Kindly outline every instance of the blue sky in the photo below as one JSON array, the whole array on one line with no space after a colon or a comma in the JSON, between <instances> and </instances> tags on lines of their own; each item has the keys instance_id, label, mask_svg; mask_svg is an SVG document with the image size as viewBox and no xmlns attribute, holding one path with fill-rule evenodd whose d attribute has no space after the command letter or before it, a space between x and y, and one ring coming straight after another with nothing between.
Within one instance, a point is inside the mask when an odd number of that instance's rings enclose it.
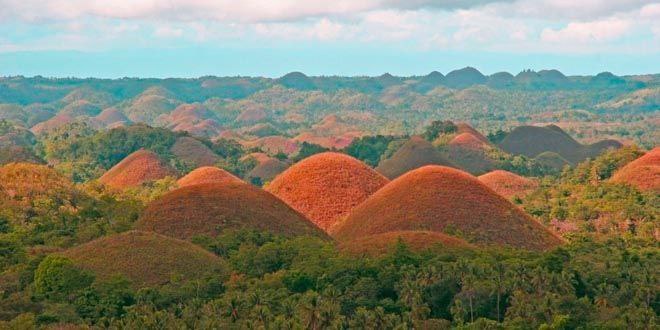
<instances>
[{"instance_id":1,"label":"blue sky","mask_svg":"<svg viewBox=\"0 0 660 330\"><path fill-rule=\"evenodd\" d=\"M376 75L386 72L398 75L418 75L437 70L445 73L453 69L471 65L486 73L505 71L516 73L523 69L543 69L556 68L568 74L594 74L605 70L620 74L660 73L660 2L640 0L605 1L601 0L337 0L332 1L256 0L235 1L231 0L48 0L0 0L0 75L103 77L196 77L204 75L243 75L276 77L291 71L302 71L311 75Z\"/></svg>"}]
</instances>

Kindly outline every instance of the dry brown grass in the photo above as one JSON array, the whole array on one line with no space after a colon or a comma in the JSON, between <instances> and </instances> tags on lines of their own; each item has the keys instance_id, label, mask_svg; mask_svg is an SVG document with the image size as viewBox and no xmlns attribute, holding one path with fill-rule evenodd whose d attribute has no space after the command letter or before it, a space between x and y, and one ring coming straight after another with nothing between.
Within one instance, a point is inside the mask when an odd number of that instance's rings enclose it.
<instances>
[{"instance_id":1,"label":"dry brown grass","mask_svg":"<svg viewBox=\"0 0 660 330\"><path fill-rule=\"evenodd\" d=\"M523 126L517 127L510 132L499 145L504 150L513 154L521 154L530 157L535 157L545 152L554 152L572 163L577 163L582 161L589 157L594 157L602 153L605 149L622 147L620 142L612 140L607 140L598 142L591 145L582 145L559 127L555 125L549 125L544 127L532 126Z\"/></svg>"},{"instance_id":2,"label":"dry brown grass","mask_svg":"<svg viewBox=\"0 0 660 330\"><path fill-rule=\"evenodd\" d=\"M458 123L456 124L457 128L457 133L461 134L466 133L468 133L472 135L481 141L487 144L490 144L490 142L487 137L486 137L467 123Z\"/></svg>"},{"instance_id":3,"label":"dry brown grass","mask_svg":"<svg viewBox=\"0 0 660 330\"><path fill-rule=\"evenodd\" d=\"M392 251L400 239L410 250L416 252L428 250L435 251L463 249L471 249L475 247L461 239L437 232L425 231L394 231L360 238L347 242L343 242L339 244L339 249L344 252L354 255L363 255L378 256Z\"/></svg>"},{"instance_id":4,"label":"dry brown grass","mask_svg":"<svg viewBox=\"0 0 660 330\"><path fill-rule=\"evenodd\" d=\"M644 155L626 165L622 168L615 172L611 179L612 182L623 183L631 185L643 191L651 191L660 192L660 147L656 147Z\"/></svg>"},{"instance_id":5,"label":"dry brown grass","mask_svg":"<svg viewBox=\"0 0 660 330\"><path fill-rule=\"evenodd\" d=\"M141 149L128 156L105 173L99 180L101 182L111 187L121 189L140 185L145 182L161 179L170 176L176 176L176 172L156 154L148 150Z\"/></svg>"},{"instance_id":6,"label":"dry brown grass","mask_svg":"<svg viewBox=\"0 0 660 330\"><path fill-rule=\"evenodd\" d=\"M386 184L388 180L365 164L354 158L344 154L330 152L326 152L309 157L294 165L273 180L266 189L306 216L321 228L326 230L339 220L344 217L355 207L376 191Z\"/></svg>"},{"instance_id":7,"label":"dry brown grass","mask_svg":"<svg viewBox=\"0 0 660 330\"><path fill-rule=\"evenodd\" d=\"M166 194L149 204L136 224L137 229L156 232L169 236L182 239L188 239L196 235L206 235L214 237L225 229L238 229L245 228L266 231L287 236L308 235L326 236L322 231L302 215L271 194L251 185L238 182L228 182L224 183L201 184L179 188Z\"/></svg>"},{"instance_id":8,"label":"dry brown grass","mask_svg":"<svg viewBox=\"0 0 660 330\"><path fill-rule=\"evenodd\" d=\"M536 250L543 250L562 244L561 240L510 202L487 187L472 175L452 168L440 166L426 166L410 172L391 182L354 209L347 219L336 226L331 234L340 241L348 241L371 235L395 231L431 231L455 234L479 246L500 245Z\"/></svg>"},{"instance_id":9,"label":"dry brown grass","mask_svg":"<svg viewBox=\"0 0 660 330\"><path fill-rule=\"evenodd\" d=\"M176 157L185 162L193 165L197 167L204 166L211 166L216 164L221 158L208 147L198 140L191 137L179 137L170 150Z\"/></svg>"},{"instance_id":10,"label":"dry brown grass","mask_svg":"<svg viewBox=\"0 0 660 330\"><path fill-rule=\"evenodd\" d=\"M119 274L130 280L135 288L158 286L169 282L174 275L178 275L187 280L199 279L208 274L221 278L226 278L229 273L229 268L225 261L200 247L188 242L175 239L154 233L135 231L130 231L124 233L107 236L67 250L60 254L70 259L78 266L94 273L97 281L107 280Z\"/></svg>"},{"instance_id":11,"label":"dry brown grass","mask_svg":"<svg viewBox=\"0 0 660 330\"><path fill-rule=\"evenodd\" d=\"M509 199L516 197L521 198L525 197L537 188L539 184L536 180L528 178L503 170L496 170L478 177L479 180L499 194Z\"/></svg>"},{"instance_id":12,"label":"dry brown grass","mask_svg":"<svg viewBox=\"0 0 660 330\"><path fill-rule=\"evenodd\" d=\"M390 179L394 179L407 172L421 167L427 165L434 165L455 166L448 160L429 142L418 136L414 136L400 148L389 158L382 161L375 170Z\"/></svg>"},{"instance_id":13,"label":"dry brown grass","mask_svg":"<svg viewBox=\"0 0 660 330\"><path fill-rule=\"evenodd\" d=\"M217 183L234 182L243 183L243 181L237 177L230 173L222 169L216 167L208 166L203 166L205 167L200 167L192 171L177 181L178 186L181 187L199 184L212 183Z\"/></svg>"},{"instance_id":14,"label":"dry brown grass","mask_svg":"<svg viewBox=\"0 0 660 330\"><path fill-rule=\"evenodd\" d=\"M285 171L289 166L288 164L272 157L262 162L259 162L246 176L247 179L258 178L264 183L272 181L275 177Z\"/></svg>"}]
</instances>

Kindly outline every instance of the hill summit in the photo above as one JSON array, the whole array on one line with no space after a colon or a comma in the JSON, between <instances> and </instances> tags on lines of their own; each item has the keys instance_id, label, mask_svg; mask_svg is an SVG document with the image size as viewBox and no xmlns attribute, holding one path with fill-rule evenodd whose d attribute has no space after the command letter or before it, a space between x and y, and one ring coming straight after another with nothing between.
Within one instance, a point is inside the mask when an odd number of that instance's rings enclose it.
<instances>
[{"instance_id":1,"label":"hill summit","mask_svg":"<svg viewBox=\"0 0 660 330\"><path fill-rule=\"evenodd\" d=\"M266 189L306 216L321 228L326 230L348 214L352 209L388 182L388 180L365 164L354 158L344 154L330 152L326 152L309 157L294 165L274 179Z\"/></svg>"},{"instance_id":2,"label":"hill summit","mask_svg":"<svg viewBox=\"0 0 660 330\"><path fill-rule=\"evenodd\" d=\"M475 177L462 171L442 166L426 166L405 174L382 188L353 210L344 222L338 224L332 234L338 241L349 241L372 235L396 231L419 230L458 234L469 242L482 246L499 245L535 250L544 250L559 245L562 241L537 222L508 201L487 187Z\"/></svg>"}]
</instances>

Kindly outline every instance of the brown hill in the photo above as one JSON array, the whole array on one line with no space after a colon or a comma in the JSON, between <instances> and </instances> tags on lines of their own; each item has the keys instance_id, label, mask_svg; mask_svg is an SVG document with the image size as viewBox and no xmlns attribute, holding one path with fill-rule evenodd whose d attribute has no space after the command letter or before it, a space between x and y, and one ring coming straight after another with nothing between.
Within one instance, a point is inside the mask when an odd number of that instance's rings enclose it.
<instances>
[{"instance_id":1,"label":"brown hill","mask_svg":"<svg viewBox=\"0 0 660 330\"><path fill-rule=\"evenodd\" d=\"M487 186L494 190L494 191L507 198L512 198L516 197L521 198L526 196L538 187L538 182L534 180L503 170L496 170L480 176L477 178Z\"/></svg>"},{"instance_id":2,"label":"brown hill","mask_svg":"<svg viewBox=\"0 0 660 330\"><path fill-rule=\"evenodd\" d=\"M130 123L130 120L120 111L116 108L112 107L113 108L108 108L104 110L98 115L94 118L94 122L100 127L107 128L105 127L115 126L118 124L123 124Z\"/></svg>"},{"instance_id":3,"label":"brown hill","mask_svg":"<svg viewBox=\"0 0 660 330\"><path fill-rule=\"evenodd\" d=\"M141 149L131 154L110 169L98 180L111 187L121 189L139 185L145 182L161 179L170 176L176 176L176 172L156 154L148 150Z\"/></svg>"},{"instance_id":4,"label":"brown hill","mask_svg":"<svg viewBox=\"0 0 660 330\"><path fill-rule=\"evenodd\" d=\"M426 166L410 172L391 182L354 209L344 222L338 224L333 231L334 237L341 241L348 241L371 235L395 231L410 230L424 230L457 234L478 245L504 245L519 248L542 250L559 245L562 241L533 219L482 183L475 177L459 170L441 166Z\"/></svg>"},{"instance_id":5,"label":"brown hill","mask_svg":"<svg viewBox=\"0 0 660 330\"><path fill-rule=\"evenodd\" d=\"M241 157L240 160L241 162L245 162L249 160L249 159L253 159L259 164L263 163L271 159L271 157L265 153L259 152L254 152Z\"/></svg>"},{"instance_id":6,"label":"brown hill","mask_svg":"<svg viewBox=\"0 0 660 330\"><path fill-rule=\"evenodd\" d=\"M222 169L216 167L208 166L203 166L205 167L200 167L192 171L178 180L177 183L179 187L181 187L199 184L211 183L215 183L236 182L243 183L243 181L237 177L230 173Z\"/></svg>"},{"instance_id":7,"label":"brown hill","mask_svg":"<svg viewBox=\"0 0 660 330\"><path fill-rule=\"evenodd\" d=\"M37 156L33 151L26 147L20 146L0 146L0 166L11 163L25 163L44 164L44 161Z\"/></svg>"},{"instance_id":8,"label":"brown hill","mask_svg":"<svg viewBox=\"0 0 660 330\"><path fill-rule=\"evenodd\" d=\"M85 116L95 116L101 113L101 108L85 100L79 100L65 106L62 110L60 110L59 114L66 114L72 117Z\"/></svg>"},{"instance_id":9,"label":"brown hill","mask_svg":"<svg viewBox=\"0 0 660 330\"><path fill-rule=\"evenodd\" d=\"M490 142L487 137L486 137L467 123L459 123L455 124L457 128L457 133L461 134L464 133L469 133L483 142L487 144L490 144Z\"/></svg>"},{"instance_id":10,"label":"brown hill","mask_svg":"<svg viewBox=\"0 0 660 330\"><path fill-rule=\"evenodd\" d=\"M490 148L487 142L485 142L475 135L469 132L465 132L458 135L451 140L448 144L450 146L459 147L464 149L477 150L485 150Z\"/></svg>"},{"instance_id":11,"label":"brown hill","mask_svg":"<svg viewBox=\"0 0 660 330\"><path fill-rule=\"evenodd\" d=\"M567 160L572 163L577 163L582 161L589 157L593 157L601 153L606 149L610 147L620 147L621 144L612 140L599 142L592 145L582 145L568 134L556 125L550 125L545 127L531 126L521 126L514 129L503 139L499 146L504 150L513 154L521 154L530 157L535 157L544 152L550 151L558 154Z\"/></svg>"},{"instance_id":12,"label":"brown hill","mask_svg":"<svg viewBox=\"0 0 660 330\"><path fill-rule=\"evenodd\" d=\"M299 143L292 139L287 138L283 136L270 136L244 142L243 145L247 148L257 148L262 150L271 154L276 154L280 152L284 153L288 155L292 154L299 151L300 147Z\"/></svg>"},{"instance_id":13,"label":"brown hill","mask_svg":"<svg viewBox=\"0 0 660 330\"><path fill-rule=\"evenodd\" d=\"M169 150L180 160L195 167L206 166L210 166L214 165L222 159L202 142L194 138L185 136L187 137L179 137Z\"/></svg>"},{"instance_id":14,"label":"brown hill","mask_svg":"<svg viewBox=\"0 0 660 330\"><path fill-rule=\"evenodd\" d=\"M355 207L376 191L386 184L388 180L365 164L354 158L344 154L329 152L325 152L311 156L294 165L274 179L266 189L306 216L322 229L326 230L348 214Z\"/></svg>"},{"instance_id":15,"label":"brown hill","mask_svg":"<svg viewBox=\"0 0 660 330\"><path fill-rule=\"evenodd\" d=\"M286 170L289 166L288 164L272 157L262 162L260 162L251 170L250 170L246 176L246 180L250 181L257 178L263 183L270 182L278 175Z\"/></svg>"},{"instance_id":16,"label":"brown hill","mask_svg":"<svg viewBox=\"0 0 660 330\"><path fill-rule=\"evenodd\" d=\"M0 190L18 201L27 202L34 199L49 198L63 202L69 198L64 196L75 195L77 191L71 181L50 167L43 165L24 163L11 163L0 167Z\"/></svg>"},{"instance_id":17,"label":"brown hill","mask_svg":"<svg viewBox=\"0 0 660 330\"><path fill-rule=\"evenodd\" d=\"M363 255L378 256L392 251L400 239L410 250L417 252L427 250L436 250L440 251L445 250L468 249L472 249L473 246L461 239L437 232L425 231L396 231L368 236L351 241L340 243L339 248L340 250L353 255Z\"/></svg>"},{"instance_id":18,"label":"brown hill","mask_svg":"<svg viewBox=\"0 0 660 330\"><path fill-rule=\"evenodd\" d=\"M118 274L122 275L132 282L134 288L159 286L167 283L171 280L173 275L178 275L187 280L199 279L209 275L225 279L229 274L229 268L225 261L211 253L191 243L175 239L154 233L135 231L130 231L123 233L104 237L65 251L61 254L70 259L78 266L94 273L97 281L108 280Z\"/></svg>"},{"instance_id":19,"label":"brown hill","mask_svg":"<svg viewBox=\"0 0 660 330\"><path fill-rule=\"evenodd\" d=\"M39 123L35 125L30 129L35 135L39 135L47 133L63 126L67 124L75 122L75 118L67 114L58 114L45 121Z\"/></svg>"},{"instance_id":20,"label":"brown hill","mask_svg":"<svg viewBox=\"0 0 660 330\"><path fill-rule=\"evenodd\" d=\"M176 238L188 239L196 235L208 235L214 237L227 228L235 229L246 228L267 231L287 236L306 235L315 235L326 237L323 232L302 215L271 194L251 185L237 182L203 184L183 187L170 192L149 204L136 224L137 229L156 232Z\"/></svg>"},{"instance_id":21,"label":"brown hill","mask_svg":"<svg viewBox=\"0 0 660 330\"><path fill-rule=\"evenodd\" d=\"M407 172L426 165L437 165L454 166L451 162L444 157L432 144L421 137L414 136L400 148L389 158L384 160L376 167L376 171L391 179L394 179Z\"/></svg>"},{"instance_id":22,"label":"brown hill","mask_svg":"<svg viewBox=\"0 0 660 330\"><path fill-rule=\"evenodd\" d=\"M660 147L657 147L615 172L611 179L612 182L625 183L634 186L641 190L660 192Z\"/></svg>"},{"instance_id":23,"label":"brown hill","mask_svg":"<svg viewBox=\"0 0 660 330\"><path fill-rule=\"evenodd\" d=\"M538 155L533 159L544 166L557 170L562 170L566 165L571 166L572 164L567 160L560 155L554 152L547 151Z\"/></svg>"}]
</instances>

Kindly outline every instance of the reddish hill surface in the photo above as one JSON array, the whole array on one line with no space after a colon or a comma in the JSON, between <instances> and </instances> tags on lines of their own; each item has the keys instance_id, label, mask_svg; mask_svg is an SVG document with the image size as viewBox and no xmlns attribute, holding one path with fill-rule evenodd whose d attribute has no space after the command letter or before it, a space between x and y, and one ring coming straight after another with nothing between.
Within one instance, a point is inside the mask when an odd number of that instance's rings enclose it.
<instances>
[{"instance_id":1,"label":"reddish hill surface","mask_svg":"<svg viewBox=\"0 0 660 330\"><path fill-rule=\"evenodd\" d=\"M75 118L70 115L66 114L58 114L53 117L45 121L39 123L33 126L30 130L36 135L44 134L66 125L75 121Z\"/></svg>"},{"instance_id":2,"label":"reddish hill surface","mask_svg":"<svg viewBox=\"0 0 660 330\"><path fill-rule=\"evenodd\" d=\"M288 155L292 154L296 152L300 149L299 143L297 141L281 136L270 136L244 142L243 145L248 148L258 148L272 154L276 154L280 152L284 153Z\"/></svg>"},{"instance_id":3,"label":"reddish hill surface","mask_svg":"<svg viewBox=\"0 0 660 330\"><path fill-rule=\"evenodd\" d=\"M375 170L392 180L407 172L421 167L427 165L435 165L454 166L451 162L444 157L431 143L418 136L414 136L400 148L389 158L382 161Z\"/></svg>"},{"instance_id":4,"label":"reddish hill surface","mask_svg":"<svg viewBox=\"0 0 660 330\"><path fill-rule=\"evenodd\" d=\"M400 239L411 251L438 250L470 249L475 247L461 239L437 232L425 231L395 231L364 237L348 242L340 243L339 249L350 254L357 255L365 255L378 256L392 251Z\"/></svg>"},{"instance_id":5,"label":"reddish hill surface","mask_svg":"<svg viewBox=\"0 0 660 330\"><path fill-rule=\"evenodd\" d=\"M333 152L326 152L311 156L299 162L275 178L266 189L306 216L321 228L326 230L346 215L355 207L376 191L386 184L388 180L360 161L347 155Z\"/></svg>"},{"instance_id":6,"label":"reddish hill surface","mask_svg":"<svg viewBox=\"0 0 660 330\"><path fill-rule=\"evenodd\" d=\"M485 150L489 148L488 142L485 142L478 137L471 133L466 132L458 135L451 140L448 144L450 146L458 147L466 149L475 150Z\"/></svg>"},{"instance_id":7,"label":"reddish hill surface","mask_svg":"<svg viewBox=\"0 0 660 330\"><path fill-rule=\"evenodd\" d=\"M204 184L183 187L170 192L149 204L136 225L137 229L156 232L176 238L188 239L196 235L206 235L214 237L224 229L234 229L247 228L271 232L287 236L308 235L326 236L323 232L302 215L271 194L251 185L237 182Z\"/></svg>"},{"instance_id":8,"label":"reddish hill surface","mask_svg":"<svg viewBox=\"0 0 660 330\"><path fill-rule=\"evenodd\" d=\"M205 166L212 166L222 159L208 147L200 141L191 137L182 137L177 139L175 143L170 150L176 157L188 164L190 164L196 167Z\"/></svg>"},{"instance_id":9,"label":"reddish hill surface","mask_svg":"<svg viewBox=\"0 0 660 330\"><path fill-rule=\"evenodd\" d=\"M480 176L478 178L479 180L499 194L507 198L512 198L517 197L521 198L526 196L538 187L538 182L534 180L503 170L496 170Z\"/></svg>"},{"instance_id":10,"label":"reddish hill surface","mask_svg":"<svg viewBox=\"0 0 660 330\"><path fill-rule=\"evenodd\" d=\"M657 147L618 170L611 178L611 182L625 183L637 187L639 190L660 192L660 147Z\"/></svg>"},{"instance_id":11,"label":"reddish hill surface","mask_svg":"<svg viewBox=\"0 0 660 330\"><path fill-rule=\"evenodd\" d=\"M178 186L181 187L199 184L212 183L218 183L235 182L244 183L241 179L226 171L216 167L207 166L203 167L200 167L192 171L177 181Z\"/></svg>"},{"instance_id":12,"label":"reddish hill surface","mask_svg":"<svg viewBox=\"0 0 660 330\"><path fill-rule=\"evenodd\" d=\"M271 157L265 153L259 152L255 152L246 155L240 158L240 162L245 162L252 158L253 159L259 164L263 163L271 159Z\"/></svg>"},{"instance_id":13,"label":"reddish hill surface","mask_svg":"<svg viewBox=\"0 0 660 330\"><path fill-rule=\"evenodd\" d=\"M258 178L263 183L270 182L278 175L286 170L289 166L288 164L277 159L273 158L268 158L270 159L258 163L246 176L247 180L251 180L254 178Z\"/></svg>"},{"instance_id":14,"label":"reddish hill surface","mask_svg":"<svg viewBox=\"0 0 660 330\"><path fill-rule=\"evenodd\" d=\"M148 150L141 149L128 156L105 173L99 180L101 182L111 187L121 189L139 185L148 181L158 180L170 176L176 176L176 172L156 154Z\"/></svg>"},{"instance_id":15,"label":"reddish hill surface","mask_svg":"<svg viewBox=\"0 0 660 330\"><path fill-rule=\"evenodd\" d=\"M344 222L337 225L332 235L340 241L348 241L367 236L394 231L411 230L417 231L422 230L450 233L459 233L469 241L479 245L501 245L536 250L543 250L562 244L561 240L510 202L487 187L475 177L459 170L441 166L427 166L410 172L391 182L354 209Z\"/></svg>"},{"instance_id":16,"label":"reddish hill surface","mask_svg":"<svg viewBox=\"0 0 660 330\"><path fill-rule=\"evenodd\" d=\"M24 163L11 163L0 167L0 191L2 191L10 197L23 202L28 202L33 199L42 198L52 198L64 202L68 197L77 193L76 189L71 181L50 167L43 165Z\"/></svg>"},{"instance_id":17,"label":"reddish hill surface","mask_svg":"<svg viewBox=\"0 0 660 330\"><path fill-rule=\"evenodd\" d=\"M457 123L456 125L457 129L457 133L461 134L466 133L468 133L472 135L483 142L487 144L490 144L490 142L487 137L486 137L467 123Z\"/></svg>"},{"instance_id":18,"label":"reddish hill surface","mask_svg":"<svg viewBox=\"0 0 660 330\"><path fill-rule=\"evenodd\" d=\"M123 113L116 108L108 108L104 110L98 115L94 118L94 122L100 127L104 127L115 126L121 124L129 123L130 121Z\"/></svg>"},{"instance_id":19,"label":"reddish hill surface","mask_svg":"<svg viewBox=\"0 0 660 330\"><path fill-rule=\"evenodd\" d=\"M199 279L210 274L224 278L229 276L229 268L225 261L200 247L188 242L149 232L130 231L123 233L104 237L65 251L60 254L70 259L78 266L94 273L97 281L106 281L118 274L122 275L132 282L133 288L151 287L166 284L171 280L173 275L178 275L187 280Z\"/></svg>"}]
</instances>

